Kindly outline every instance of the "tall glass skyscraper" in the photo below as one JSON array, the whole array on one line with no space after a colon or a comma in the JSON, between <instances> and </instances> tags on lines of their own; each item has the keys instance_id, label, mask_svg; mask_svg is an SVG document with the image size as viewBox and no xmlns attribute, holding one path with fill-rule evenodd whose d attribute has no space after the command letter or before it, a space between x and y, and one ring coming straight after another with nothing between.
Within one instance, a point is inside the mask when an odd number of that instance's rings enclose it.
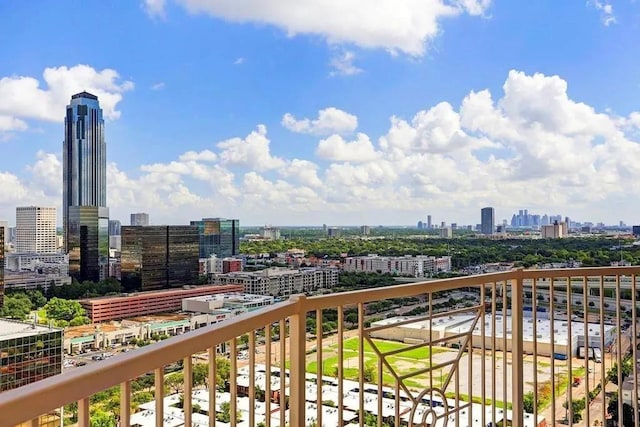
<instances>
[{"instance_id":1,"label":"tall glass skyscraper","mask_svg":"<svg viewBox=\"0 0 640 427\"><path fill-rule=\"evenodd\" d=\"M66 110L65 127L65 137L63 151L63 220L65 251L70 254L69 267L70 274L80 280L89 280L96 281L106 278L108 270L108 209L106 205L106 149L103 114L97 96L84 92L72 96L71 101Z\"/></svg>"}]
</instances>

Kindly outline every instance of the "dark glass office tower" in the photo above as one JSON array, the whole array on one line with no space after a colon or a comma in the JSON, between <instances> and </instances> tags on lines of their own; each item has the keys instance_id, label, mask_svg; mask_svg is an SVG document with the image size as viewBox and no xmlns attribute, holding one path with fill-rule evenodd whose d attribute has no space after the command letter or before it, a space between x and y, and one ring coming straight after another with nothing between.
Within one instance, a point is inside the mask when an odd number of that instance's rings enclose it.
<instances>
[{"instance_id":1,"label":"dark glass office tower","mask_svg":"<svg viewBox=\"0 0 640 427\"><path fill-rule=\"evenodd\" d=\"M87 280L97 281L106 278L108 270L108 209L106 205L106 146L104 134L104 122L101 108L97 97L87 92L82 92L72 96L71 101L66 110L65 127L65 137L63 151L63 221L65 250L70 256L70 274L80 281ZM106 245L103 244L103 233L106 238Z\"/></svg>"},{"instance_id":2,"label":"dark glass office tower","mask_svg":"<svg viewBox=\"0 0 640 427\"><path fill-rule=\"evenodd\" d=\"M239 224L239 220L235 219L211 218L205 218L200 221L191 221L190 224L198 228L199 238L199 252L200 258L207 258L213 255L222 258L238 255L240 243Z\"/></svg>"},{"instance_id":3,"label":"dark glass office tower","mask_svg":"<svg viewBox=\"0 0 640 427\"><path fill-rule=\"evenodd\" d=\"M481 233L486 235L490 235L494 234L495 228L495 213L493 207L486 207L481 209Z\"/></svg>"},{"instance_id":4,"label":"dark glass office tower","mask_svg":"<svg viewBox=\"0 0 640 427\"><path fill-rule=\"evenodd\" d=\"M198 229L192 226L121 226L121 275L123 287L127 290L150 290L174 287L197 283L199 268Z\"/></svg>"}]
</instances>

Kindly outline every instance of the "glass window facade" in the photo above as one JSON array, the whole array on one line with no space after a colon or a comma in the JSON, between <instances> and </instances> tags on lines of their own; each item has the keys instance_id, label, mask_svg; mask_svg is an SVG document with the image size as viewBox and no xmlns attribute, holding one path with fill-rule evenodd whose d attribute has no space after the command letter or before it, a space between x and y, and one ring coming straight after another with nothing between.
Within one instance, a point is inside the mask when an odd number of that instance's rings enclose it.
<instances>
[{"instance_id":1,"label":"glass window facade","mask_svg":"<svg viewBox=\"0 0 640 427\"><path fill-rule=\"evenodd\" d=\"M4 339L0 336L0 392L23 386L30 383L58 374L62 372L62 353L63 343L62 330L52 330L51 332L39 333L29 336L23 336Z\"/></svg>"},{"instance_id":2,"label":"glass window facade","mask_svg":"<svg viewBox=\"0 0 640 427\"><path fill-rule=\"evenodd\" d=\"M70 273L79 280L100 280L108 277L108 210L106 206L106 149L103 114L96 96L86 92L82 92L72 96L70 103L67 107L65 121L65 138L63 148L63 221L65 250L70 256Z\"/></svg>"},{"instance_id":3,"label":"glass window facade","mask_svg":"<svg viewBox=\"0 0 640 427\"><path fill-rule=\"evenodd\" d=\"M187 284L193 284L197 282L199 267L198 231L196 227L188 226L122 226L121 231L121 274L123 287L127 290L149 290L183 286Z\"/></svg>"},{"instance_id":4,"label":"glass window facade","mask_svg":"<svg viewBox=\"0 0 640 427\"><path fill-rule=\"evenodd\" d=\"M2 307L4 302L4 273L5 257L4 253L5 243L4 227L0 227L0 307Z\"/></svg>"},{"instance_id":5,"label":"glass window facade","mask_svg":"<svg viewBox=\"0 0 640 427\"><path fill-rule=\"evenodd\" d=\"M238 255L240 243L239 224L239 220L235 219L211 218L206 218L200 221L191 221L191 225L198 227L199 239L199 254L200 258L207 258L214 254L220 258L229 257Z\"/></svg>"},{"instance_id":6,"label":"glass window facade","mask_svg":"<svg viewBox=\"0 0 640 427\"><path fill-rule=\"evenodd\" d=\"M69 274L79 281L89 280L94 281L104 280L108 275L109 240L108 231L108 209L94 206L71 206L68 210L68 239L67 246L69 257Z\"/></svg>"}]
</instances>

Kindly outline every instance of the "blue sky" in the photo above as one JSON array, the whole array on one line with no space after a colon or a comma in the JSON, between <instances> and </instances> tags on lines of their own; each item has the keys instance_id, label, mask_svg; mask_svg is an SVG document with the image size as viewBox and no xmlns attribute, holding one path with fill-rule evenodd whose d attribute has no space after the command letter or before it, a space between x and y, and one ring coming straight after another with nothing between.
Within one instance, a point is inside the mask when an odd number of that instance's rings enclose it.
<instances>
[{"instance_id":1,"label":"blue sky","mask_svg":"<svg viewBox=\"0 0 640 427\"><path fill-rule=\"evenodd\" d=\"M238 217L242 224L413 224L431 214L436 221L476 224L481 206L495 206L497 219L508 218L518 209L571 216L577 220L634 223L640 179L640 119L640 54L640 3L629 0L558 1L450 0L362 0L166 0L84 3L54 0L38 2L0 2L0 199L0 217L15 221L15 206L27 204L61 205L61 160L64 107L73 93L86 89L98 95L105 111L109 169L108 203L113 217L126 222L129 212L148 211L153 223L181 223L206 216Z\"/></svg>"}]
</instances>

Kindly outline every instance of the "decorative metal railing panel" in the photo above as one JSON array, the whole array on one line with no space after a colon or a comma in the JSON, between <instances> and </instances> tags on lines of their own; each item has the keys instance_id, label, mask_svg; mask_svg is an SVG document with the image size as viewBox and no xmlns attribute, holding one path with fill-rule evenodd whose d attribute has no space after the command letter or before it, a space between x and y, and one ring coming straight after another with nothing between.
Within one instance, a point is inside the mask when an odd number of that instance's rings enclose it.
<instances>
[{"instance_id":1,"label":"decorative metal railing panel","mask_svg":"<svg viewBox=\"0 0 640 427\"><path fill-rule=\"evenodd\" d=\"M176 337L17 389L0 394L0 427L11 427L26 422L31 425L56 425L56 418L87 427L105 412L121 425L341 426L345 425L478 427L508 425L519 427L554 425L561 422L590 426L616 421L621 425L638 425L637 339L637 277L640 267L550 270L519 270L312 297L294 296L289 301ZM99 400L110 395L109 405Z\"/></svg>"}]
</instances>

